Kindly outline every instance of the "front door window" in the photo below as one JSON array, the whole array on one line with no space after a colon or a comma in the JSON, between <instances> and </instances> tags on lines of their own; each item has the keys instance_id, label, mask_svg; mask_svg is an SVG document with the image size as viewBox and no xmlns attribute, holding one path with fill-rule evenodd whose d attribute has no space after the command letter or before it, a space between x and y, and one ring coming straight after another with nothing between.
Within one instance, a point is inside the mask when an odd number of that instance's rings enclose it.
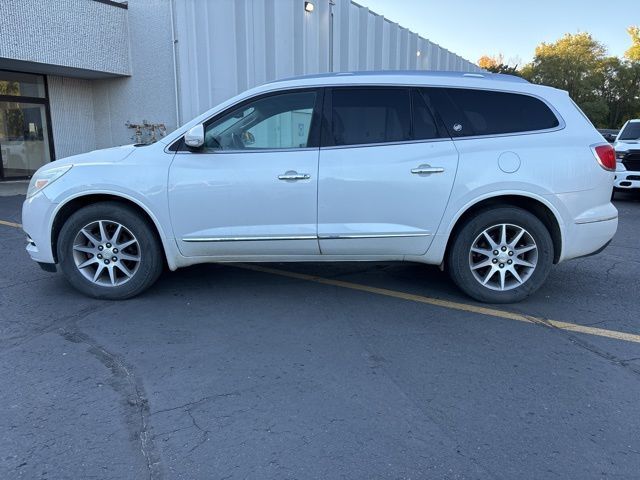
<instances>
[{"instance_id":1,"label":"front door window","mask_svg":"<svg viewBox=\"0 0 640 480\"><path fill-rule=\"evenodd\" d=\"M34 75L0 71L0 179L26 178L31 176L39 167L52 160L52 152L48 122L47 101L45 96L44 77Z\"/></svg>"},{"instance_id":2,"label":"front door window","mask_svg":"<svg viewBox=\"0 0 640 480\"><path fill-rule=\"evenodd\" d=\"M205 151L240 150L255 151L260 150L305 148L310 146L309 136L314 107L317 95L317 91L301 91L269 95L246 104L215 120L207 125L205 131Z\"/></svg>"}]
</instances>

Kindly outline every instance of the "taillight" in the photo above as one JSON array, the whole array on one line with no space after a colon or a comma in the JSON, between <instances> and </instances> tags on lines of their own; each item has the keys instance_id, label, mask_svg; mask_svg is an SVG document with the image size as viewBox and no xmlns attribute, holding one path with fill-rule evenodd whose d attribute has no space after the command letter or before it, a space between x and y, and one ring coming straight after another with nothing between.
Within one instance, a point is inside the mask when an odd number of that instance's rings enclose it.
<instances>
[{"instance_id":1,"label":"taillight","mask_svg":"<svg viewBox=\"0 0 640 480\"><path fill-rule=\"evenodd\" d=\"M601 144L599 145L595 145L591 147L598 162L603 169L610 171L616 171L616 155L614 147L608 144Z\"/></svg>"}]
</instances>

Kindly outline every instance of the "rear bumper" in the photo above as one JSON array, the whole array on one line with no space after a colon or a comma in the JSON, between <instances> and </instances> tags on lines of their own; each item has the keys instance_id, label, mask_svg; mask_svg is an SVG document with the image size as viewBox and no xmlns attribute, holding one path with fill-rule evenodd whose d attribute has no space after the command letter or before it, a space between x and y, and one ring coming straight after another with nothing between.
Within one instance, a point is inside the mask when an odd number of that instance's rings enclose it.
<instances>
[{"instance_id":1,"label":"rear bumper","mask_svg":"<svg viewBox=\"0 0 640 480\"><path fill-rule=\"evenodd\" d=\"M561 261L596 254L603 250L611 241L617 231L618 221L618 217L585 223L574 223L567 229L567 233L562 254Z\"/></svg>"}]
</instances>

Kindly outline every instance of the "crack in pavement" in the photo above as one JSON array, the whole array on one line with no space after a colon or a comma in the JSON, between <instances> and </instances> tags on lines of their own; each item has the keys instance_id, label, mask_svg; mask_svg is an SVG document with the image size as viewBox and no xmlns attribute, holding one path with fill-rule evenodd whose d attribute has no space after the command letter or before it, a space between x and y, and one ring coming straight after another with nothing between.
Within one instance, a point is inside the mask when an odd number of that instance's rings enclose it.
<instances>
[{"instance_id":1,"label":"crack in pavement","mask_svg":"<svg viewBox=\"0 0 640 480\"><path fill-rule=\"evenodd\" d=\"M110 352L95 340L79 330L76 324L67 328L59 329L59 334L66 340L73 343L81 343L87 345L87 352L91 354L111 372L112 376L110 385L123 399L123 406L125 414L125 423L132 433L132 437L138 440L141 454L147 469L149 480L161 480L163 476L160 461L160 456L154 444L153 437L150 433L149 414L150 409L142 383L136 376L132 369L116 354Z\"/></svg>"},{"instance_id":2,"label":"crack in pavement","mask_svg":"<svg viewBox=\"0 0 640 480\"><path fill-rule=\"evenodd\" d=\"M89 305L72 314L66 315L56 319L47 325L36 328L26 333L5 338L0 339L0 356L8 353L38 337L48 333L55 332L67 326L74 325L92 314L102 311L115 305L111 302L105 302L98 305Z\"/></svg>"},{"instance_id":3,"label":"crack in pavement","mask_svg":"<svg viewBox=\"0 0 640 480\"><path fill-rule=\"evenodd\" d=\"M193 426L202 433L202 437L200 441L187 452L188 455L201 446L207 441L209 440L209 435L210 431L202 428L197 422L190 408L185 411L191 419Z\"/></svg>"},{"instance_id":4,"label":"crack in pavement","mask_svg":"<svg viewBox=\"0 0 640 480\"><path fill-rule=\"evenodd\" d=\"M150 417L151 416L161 413L183 409L188 412L192 408L208 401L219 398L236 396L240 396L240 391L235 391L233 392L225 393L206 396L196 401L190 402L174 407L167 408L158 410L150 413Z\"/></svg>"}]
</instances>

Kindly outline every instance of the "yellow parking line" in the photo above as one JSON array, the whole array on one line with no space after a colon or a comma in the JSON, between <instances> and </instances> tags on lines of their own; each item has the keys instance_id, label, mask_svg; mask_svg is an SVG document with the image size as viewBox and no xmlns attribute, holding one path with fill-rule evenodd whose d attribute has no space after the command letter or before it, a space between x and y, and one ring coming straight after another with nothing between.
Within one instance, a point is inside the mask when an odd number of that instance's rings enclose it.
<instances>
[{"instance_id":1,"label":"yellow parking line","mask_svg":"<svg viewBox=\"0 0 640 480\"><path fill-rule=\"evenodd\" d=\"M272 274L344 288L386 296L410 301L432 305L444 308L528 323L535 323L567 331L604 337L636 343L640 343L640 335L617 331L580 325L572 323L546 319L493 308L473 305L418 295L382 288L376 287L300 273L277 269L255 264L234 264L236 267L254 271Z\"/></svg>"},{"instance_id":2,"label":"yellow parking line","mask_svg":"<svg viewBox=\"0 0 640 480\"><path fill-rule=\"evenodd\" d=\"M0 220L0 225L3 225L16 228L22 228L22 224L11 222Z\"/></svg>"}]
</instances>

